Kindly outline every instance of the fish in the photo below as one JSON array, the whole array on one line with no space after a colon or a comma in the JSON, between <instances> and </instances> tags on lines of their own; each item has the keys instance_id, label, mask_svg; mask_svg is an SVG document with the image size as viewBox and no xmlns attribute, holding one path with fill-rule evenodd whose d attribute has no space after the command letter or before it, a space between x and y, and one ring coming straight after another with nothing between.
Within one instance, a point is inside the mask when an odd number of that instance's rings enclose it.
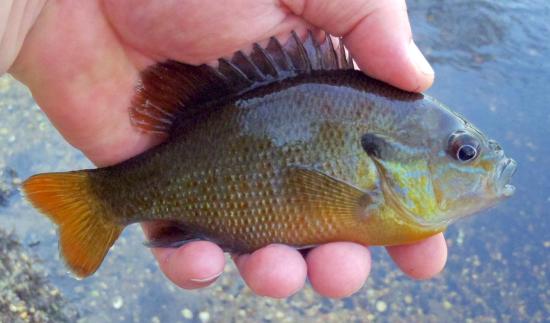
<instances>
[{"instance_id":1,"label":"fish","mask_svg":"<svg viewBox=\"0 0 550 323\"><path fill-rule=\"evenodd\" d=\"M124 228L133 223L145 222L169 224L151 236L146 244L151 247L177 247L194 240L208 240L235 254L248 253L273 243L285 244L300 249L335 241L349 241L367 245L389 246L413 243L445 230L454 221L481 211L512 195L515 188L510 182L517 165L494 140L489 139L465 118L426 94L407 92L372 78L357 70L341 39L311 32L302 37L293 32L285 42L272 37L265 46L254 44L250 53L239 52L217 61L217 66L207 65L194 66L173 60L157 63L143 70L129 109L129 118L137 130L167 137L163 143L121 163L102 168L33 175L21 184L26 198L58 226L60 254L73 274L81 278L88 277L96 271Z\"/></svg>"}]
</instances>

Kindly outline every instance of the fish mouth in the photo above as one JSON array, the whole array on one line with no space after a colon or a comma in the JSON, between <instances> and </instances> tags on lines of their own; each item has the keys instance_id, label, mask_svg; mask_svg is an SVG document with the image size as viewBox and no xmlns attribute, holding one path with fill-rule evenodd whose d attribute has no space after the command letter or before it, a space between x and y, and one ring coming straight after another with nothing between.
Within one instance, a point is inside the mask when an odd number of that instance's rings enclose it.
<instances>
[{"instance_id":1,"label":"fish mouth","mask_svg":"<svg viewBox=\"0 0 550 323\"><path fill-rule=\"evenodd\" d=\"M497 191L500 196L508 197L513 195L515 191L515 186L511 185L510 182L512 177L515 173L517 168L517 162L510 158L504 158L499 164L498 169L497 167L496 177Z\"/></svg>"}]
</instances>

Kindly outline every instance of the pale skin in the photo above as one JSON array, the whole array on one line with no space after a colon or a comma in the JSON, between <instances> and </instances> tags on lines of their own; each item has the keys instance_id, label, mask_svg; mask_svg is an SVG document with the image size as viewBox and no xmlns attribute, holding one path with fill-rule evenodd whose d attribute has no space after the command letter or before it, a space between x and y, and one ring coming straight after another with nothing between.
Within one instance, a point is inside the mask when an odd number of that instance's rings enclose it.
<instances>
[{"instance_id":1,"label":"pale skin","mask_svg":"<svg viewBox=\"0 0 550 323\"><path fill-rule=\"evenodd\" d=\"M258 0L204 1L164 0L100 0L80 1L58 0L3 0L0 7L0 73L7 71L30 88L36 101L68 142L81 151L98 166L115 164L140 153L163 139L137 130L130 125L128 109L139 71L151 64L170 58L193 64L207 63L240 49L246 50L252 43L265 41L272 36L286 38L292 29L303 34L307 28L319 28L343 37L359 68L369 75L410 91L423 91L433 83L433 71L413 42L404 0L295 0L278 1ZM245 282L258 295L282 298L292 295L303 287L307 277L316 291L322 295L335 298L351 295L363 285L369 274L371 263L370 253L366 246L345 242L337 242L315 247L305 258L295 249L282 245L271 245L253 253L234 257L235 262ZM225 260L222 250L212 242L201 241L189 243L177 249L152 249L162 271L174 284L187 289L201 288L212 284L223 271ZM386 248L396 265L406 274L415 279L431 278L442 270L448 254L442 233L415 244ZM145 232L155 228L144 225Z\"/></svg>"}]
</instances>

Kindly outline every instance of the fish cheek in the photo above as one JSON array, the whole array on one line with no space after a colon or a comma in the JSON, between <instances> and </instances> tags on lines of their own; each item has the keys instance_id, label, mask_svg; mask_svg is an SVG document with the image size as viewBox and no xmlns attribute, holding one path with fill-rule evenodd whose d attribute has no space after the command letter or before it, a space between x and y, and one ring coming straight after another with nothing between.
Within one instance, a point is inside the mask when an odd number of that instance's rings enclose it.
<instances>
[{"instance_id":1,"label":"fish cheek","mask_svg":"<svg viewBox=\"0 0 550 323\"><path fill-rule=\"evenodd\" d=\"M473 167L449 162L447 163L441 163L438 168L432 173L436 174L434 180L434 187L436 194L436 198L443 213L454 214L462 210L469 209L471 204L476 204L480 196L481 191L484 187L483 182L482 175L484 171L482 167Z\"/></svg>"}]
</instances>

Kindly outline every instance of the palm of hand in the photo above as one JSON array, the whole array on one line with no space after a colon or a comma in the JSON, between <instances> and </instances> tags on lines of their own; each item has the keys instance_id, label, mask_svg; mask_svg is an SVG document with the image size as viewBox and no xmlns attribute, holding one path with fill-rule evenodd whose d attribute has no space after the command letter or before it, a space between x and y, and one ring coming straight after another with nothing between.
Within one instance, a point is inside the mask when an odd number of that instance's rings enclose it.
<instances>
[{"instance_id":1,"label":"palm of hand","mask_svg":"<svg viewBox=\"0 0 550 323\"><path fill-rule=\"evenodd\" d=\"M273 1L211 1L195 2L169 1L140 1L138 6L134 0L118 1L50 1L27 38L15 64L9 71L29 86L36 100L65 138L98 165L117 163L143 151L162 139L136 131L129 123L128 107L140 70L154 62L170 58L194 64L205 63L275 35L285 37L292 29L301 32L314 25L344 36L360 67L377 77L407 89L422 89L428 86L433 76L419 75L406 56L391 46L383 46L386 39L394 46L395 38L374 38L373 42L358 42L366 31L385 30L383 24L375 22L404 4L399 1L381 8L356 4L356 10L337 11L329 6L301 6L302 1L286 1L287 7ZM305 259L295 250L285 246L273 245L235 259L243 278L256 293L276 297L286 297L301 288L307 274L317 292L329 296L345 296L355 291L364 283L370 268L370 254L365 247L350 243L331 243L313 249ZM225 261L221 249L210 242L192 242L176 250L158 249L153 251L164 273L176 284L185 288L198 288L208 285L222 272ZM445 263L446 251L442 234L415 245L389 248L391 255L405 272L414 277L427 278L437 273ZM405 12L392 13L397 27L403 27L402 37L411 37ZM366 54L373 54L381 59L366 59ZM389 59L393 61L391 66L384 62Z\"/></svg>"}]
</instances>

